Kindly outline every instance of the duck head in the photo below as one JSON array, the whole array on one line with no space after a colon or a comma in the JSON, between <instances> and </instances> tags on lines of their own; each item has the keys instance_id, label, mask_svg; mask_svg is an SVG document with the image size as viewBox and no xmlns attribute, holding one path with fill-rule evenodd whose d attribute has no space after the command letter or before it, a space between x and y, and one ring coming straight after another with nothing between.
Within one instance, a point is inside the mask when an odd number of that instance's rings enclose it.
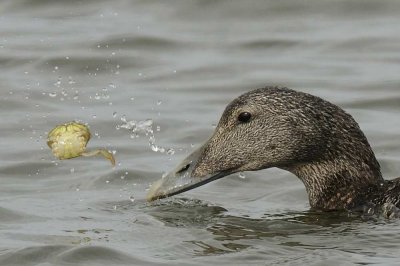
<instances>
[{"instance_id":1,"label":"duck head","mask_svg":"<svg viewBox=\"0 0 400 266\"><path fill-rule=\"evenodd\" d=\"M267 87L247 92L234 100L226 107L212 137L180 163L174 170L152 185L147 196L149 201L178 194L234 173L244 171L253 171L267 168L276 167L293 172L307 185L313 186L316 181L308 180L305 173L303 178L300 169L304 166L317 164L318 162L329 161L334 157L341 157L342 152L351 157L348 146L358 145L357 149L366 150L368 159L377 164L374 156L365 137L352 117L336 106L315 96L285 88Z\"/></svg>"}]
</instances>

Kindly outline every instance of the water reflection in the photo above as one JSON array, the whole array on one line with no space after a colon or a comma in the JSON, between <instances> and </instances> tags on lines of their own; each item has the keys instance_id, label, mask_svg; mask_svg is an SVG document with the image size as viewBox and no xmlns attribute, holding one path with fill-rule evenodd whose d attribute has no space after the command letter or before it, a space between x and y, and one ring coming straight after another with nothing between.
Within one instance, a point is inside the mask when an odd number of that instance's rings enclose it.
<instances>
[{"instance_id":1,"label":"water reflection","mask_svg":"<svg viewBox=\"0 0 400 266\"><path fill-rule=\"evenodd\" d=\"M157 219L163 222L166 226L179 227L206 227L213 224L217 220L221 218L223 213L227 211L227 210L219 206L214 206L199 200L195 200L183 198L177 199L163 201L159 201L154 204L148 204L149 208L144 210L146 212Z\"/></svg>"},{"instance_id":2,"label":"water reflection","mask_svg":"<svg viewBox=\"0 0 400 266\"><path fill-rule=\"evenodd\" d=\"M231 242L227 243L221 243L221 247L218 247L215 245L208 244L202 241L187 241L197 247L199 247L194 249L194 254L200 256L214 255L230 253L235 252L237 252L248 248L252 246L248 245L245 245Z\"/></svg>"},{"instance_id":3,"label":"water reflection","mask_svg":"<svg viewBox=\"0 0 400 266\"><path fill-rule=\"evenodd\" d=\"M193 241L185 241L194 245L193 251L195 255L215 255L236 252L250 248L254 245L258 245L267 238L275 241L279 239L279 244L283 246L298 247L308 247L312 248L314 246L298 241L291 241L292 236L307 235L328 235L337 233L341 234L352 233L351 228L362 222L364 222L366 218L359 215L351 214L344 212L318 212L314 211L294 212L289 212L271 215L265 214L259 218L254 218L243 216L229 214L228 210L222 207L213 205L202 201L182 198L163 201L159 201L154 204L145 206L145 212L160 221L166 226L173 227L180 227L199 228L209 233L209 238L199 241L197 236Z\"/></svg>"}]
</instances>

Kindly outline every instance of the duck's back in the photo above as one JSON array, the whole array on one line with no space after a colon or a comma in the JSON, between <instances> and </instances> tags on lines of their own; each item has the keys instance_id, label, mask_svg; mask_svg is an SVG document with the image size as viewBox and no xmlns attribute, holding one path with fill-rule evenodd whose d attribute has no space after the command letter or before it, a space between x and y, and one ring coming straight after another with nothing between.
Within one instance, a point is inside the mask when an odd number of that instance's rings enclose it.
<instances>
[{"instance_id":1,"label":"duck's back","mask_svg":"<svg viewBox=\"0 0 400 266\"><path fill-rule=\"evenodd\" d=\"M385 187L384 195L384 199L385 203L389 203L393 204L397 207L400 208L400 177L397 178L392 180L386 180L384 185Z\"/></svg>"}]
</instances>

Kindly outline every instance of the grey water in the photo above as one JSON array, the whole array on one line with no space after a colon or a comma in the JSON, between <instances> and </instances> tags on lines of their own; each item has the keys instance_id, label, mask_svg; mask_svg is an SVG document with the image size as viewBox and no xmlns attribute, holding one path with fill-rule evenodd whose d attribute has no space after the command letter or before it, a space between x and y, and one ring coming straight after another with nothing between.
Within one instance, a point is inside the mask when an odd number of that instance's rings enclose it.
<instances>
[{"instance_id":1,"label":"grey water","mask_svg":"<svg viewBox=\"0 0 400 266\"><path fill-rule=\"evenodd\" d=\"M169 199L149 204L144 200L148 187L210 136L225 106L243 92L268 85L281 85L320 96L342 107L354 116L367 136L381 164L384 176L389 179L400 175L400 1L384 0L178 1L81 0L65 1L35 0L1 0L0 8L0 265L369 265L400 265L400 220L377 217L370 218L334 213L317 213L310 210L303 184L292 174L275 169L233 175ZM114 168L102 158L81 158L59 161L52 154L46 143L47 134L54 126L73 120L87 122L93 134L87 149L106 148L114 152L118 164Z\"/></svg>"}]
</instances>

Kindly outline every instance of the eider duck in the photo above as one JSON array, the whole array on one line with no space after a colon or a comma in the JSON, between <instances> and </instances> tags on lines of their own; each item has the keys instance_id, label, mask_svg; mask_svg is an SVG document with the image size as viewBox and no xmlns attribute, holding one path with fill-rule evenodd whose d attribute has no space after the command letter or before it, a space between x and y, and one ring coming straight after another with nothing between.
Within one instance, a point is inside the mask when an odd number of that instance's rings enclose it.
<instances>
[{"instance_id":1,"label":"eider duck","mask_svg":"<svg viewBox=\"0 0 400 266\"><path fill-rule=\"evenodd\" d=\"M231 174L243 171L252 171L274 167L286 170L294 174L304 183L312 209L327 211L332 210L353 210L365 206L381 206L388 205L395 209L400 208L400 178L392 180L384 180L381 173L380 166L365 136L352 116L339 107L316 96L282 87L265 87L248 92L233 100L226 108L211 138L202 146L191 154L173 171L152 185L147 197L149 201L167 197L181 193Z\"/></svg>"}]
</instances>

